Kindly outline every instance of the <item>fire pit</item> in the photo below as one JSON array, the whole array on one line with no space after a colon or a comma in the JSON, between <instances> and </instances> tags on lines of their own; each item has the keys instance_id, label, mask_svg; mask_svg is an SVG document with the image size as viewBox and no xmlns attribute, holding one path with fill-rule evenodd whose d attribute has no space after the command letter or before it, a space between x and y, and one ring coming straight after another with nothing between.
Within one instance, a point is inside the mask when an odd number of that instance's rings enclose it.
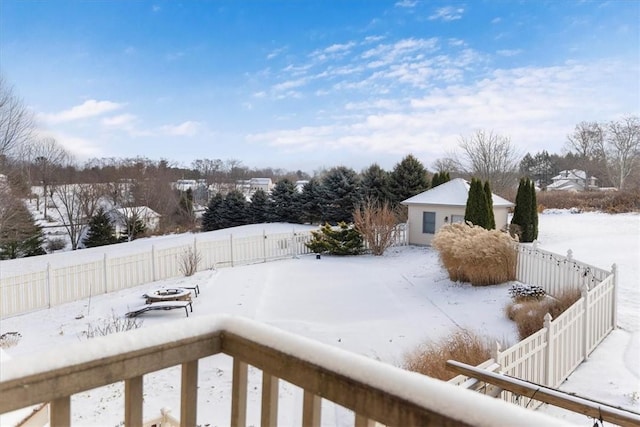
<instances>
[{"instance_id":1,"label":"fire pit","mask_svg":"<svg viewBox=\"0 0 640 427\"><path fill-rule=\"evenodd\" d=\"M150 292L145 294L146 302L147 304L155 302L170 301L191 301L191 292L189 289L177 288L162 288Z\"/></svg>"}]
</instances>

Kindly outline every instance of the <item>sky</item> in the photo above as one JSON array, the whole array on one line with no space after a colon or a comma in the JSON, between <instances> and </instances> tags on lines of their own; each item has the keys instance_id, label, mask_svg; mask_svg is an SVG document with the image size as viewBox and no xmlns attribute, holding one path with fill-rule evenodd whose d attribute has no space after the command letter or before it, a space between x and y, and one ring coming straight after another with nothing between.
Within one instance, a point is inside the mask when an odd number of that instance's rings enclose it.
<instances>
[{"instance_id":1,"label":"sky","mask_svg":"<svg viewBox=\"0 0 640 427\"><path fill-rule=\"evenodd\" d=\"M188 167L194 159L234 159L251 168L271 167L310 172L343 164L359 171L375 162L388 170L410 153L432 171L433 162L459 150L459 140L482 128L510 138L518 153L545 151L562 154L567 136L580 121L609 121L640 112L640 1L478 1L452 2L409 0L391 1L338 0L192 1L70 1L0 0L0 73L37 117L41 136L52 136L81 161L98 157L167 159Z\"/></svg>"}]
</instances>

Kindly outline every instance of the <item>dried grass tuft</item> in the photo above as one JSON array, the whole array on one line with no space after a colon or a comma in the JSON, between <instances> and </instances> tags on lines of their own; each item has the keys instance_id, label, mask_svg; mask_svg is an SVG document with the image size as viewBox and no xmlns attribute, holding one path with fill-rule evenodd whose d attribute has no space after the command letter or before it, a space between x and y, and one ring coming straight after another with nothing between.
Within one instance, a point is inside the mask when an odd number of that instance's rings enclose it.
<instances>
[{"instance_id":1,"label":"dried grass tuft","mask_svg":"<svg viewBox=\"0 0 640 427\"><path fill-rule=\"evenodd\" d=\"M468 224L457 223L444 226L436 234L432 242L432 246L439 251L441 260L451 280L456 281L470 282L473 286L483 286L497 284L515 280L517 256L516 240L506 233L496 230L487 230L481 227Z\"/></svg>"},{"instance_id":2,"label":"dried grass tuft","mask_svg":"<svg viewBox=\"0 0 640 427\"><path fill-rule=\"evenodd\" d=\"M421 345L405 355L403 365L404 369L423 374L435 378L446 381L458 375L446 367L446 360L454 360L471 365L475 366L487 360L491 357L491 340L479 337L475 333L465 330L461 330L439 341L426 343Z\"/></svg>"}]
</instances>

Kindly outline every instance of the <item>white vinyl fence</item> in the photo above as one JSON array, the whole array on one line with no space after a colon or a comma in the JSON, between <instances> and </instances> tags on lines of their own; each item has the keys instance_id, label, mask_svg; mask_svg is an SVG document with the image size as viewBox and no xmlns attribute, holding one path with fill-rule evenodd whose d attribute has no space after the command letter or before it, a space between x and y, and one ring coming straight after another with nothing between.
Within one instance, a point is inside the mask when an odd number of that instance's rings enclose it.
<instances>
[{"instance_id":1,"label":"white vinyl fence","mask_svg":"<svg viewBox=\"0 0 640 427\"><path fill-rule=\"evenodd\" d=\"M48 264L43 271L10 277L0 277L0 319L90 297L97 294L112 292L152 282L181 276L184 262L190 253L199 255L198 271L295 257L312 252L304 245L313 238L310 230L285 233L268 234L264 232L260 235L238 237L231 235L225 238L216 240L200 240L195 236L192 243L158 249L154 245L147 251L119 257L104 255L103 259L96 261L56 268ZM406 224L399 224L394 234L394 244L399 246L407 243Z\"/></svg>"},{"instance_id":2,"label":"white vinyl fence","mask_svg":"<svg viewBox=\"0 0 640 427\"><path fill-rule=\"evenodd\" d=\"M549 296L560 295L564 290L577 289L581 291L582 297L554 320L548 313L542 329L504 351L498 344L492 359L500 366L499 371L507 375L533 382L556 389L589 355L606 336L616 327L616 294L617 280L616 265L612 266L611 272L574 260L570 250L566 257L538 249L535 245L519 245L517 272L517 280L523 283L541 286ZM502 392L501 397L508 401L532 408L539 406L540 402L522 398L509 392ZM453 381L460 385L466 378L457 376Z\"/></svg>"}]
</instances>

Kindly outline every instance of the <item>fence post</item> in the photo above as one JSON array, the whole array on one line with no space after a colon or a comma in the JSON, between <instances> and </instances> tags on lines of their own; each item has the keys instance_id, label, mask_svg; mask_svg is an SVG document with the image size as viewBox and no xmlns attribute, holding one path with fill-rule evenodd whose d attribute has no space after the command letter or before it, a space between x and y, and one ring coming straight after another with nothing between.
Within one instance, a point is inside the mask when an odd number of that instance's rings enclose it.
<instances>
[{"instance_id":1,"label":"fence post","mask_svg":"<svg viewBox=\"0 0 640 427\"><path fill-rule=\"evenodd\" d=\"M51 267L50 263L47 263L46 274L46 286L47 298L48 308L51 308Z\"/></svg>"},{"instance_id":2,"label":"fence post","mask_svg":"<svg viewBox=\"0 0 640 427\"><path fill-rule=\"evenodd\" d=\"M263 229L263 242L262 246L263 252L263 262L267 263L267 249L266 251L267 246L266 243L267 239L266 230Z\"/></svg>"},{"instance_id":3,"label":"fence post","mask_svg":"<svg viewBox=\"0 0 640 427\"><path fill-rule=\"evenodd\" d=\"M107 254L105 251L103 258L103 273L104 293L108 293L108 279L107 260Z\"/></svg>"},{"instance_id":4,"label":"fence post","mask_svg":"<svg viewBox=\"0 0 640 427\"><path fill-rule=\"evenodd\" d=\"M233 241L233 234L230 234L230 250L231 266L234 267L234 258Z\"/></svg>"},{"instance_id":5,"label":"fence post","mask_svg":"<svg viewBox=\"0 0 640 427\"><path fill-rule=\"evenodd\" d=\"M155 245L152 245L151 250L151 263L152 277L152 281L155 282L156 280L156 270L155 265L156 267L155 252Z\"/></svg>"},{"instance_id":6,"label":"fence post","mask_svg":"<svg viewBox=\"0 0 640 427\"><path fill-rule=\"evenodd\" d=\"M551 325L552 317L548 312L544 317L544 327L546 331L547 344L545 356L546 382L546 386L550 387L555 388L554 379L555 362L554 359L554 341L555 337L553 336L552 331Z\"/></svg>"},{"instance_id":7,"label":"fence post","mask_svg":"<svg viewBox=\"0 0 640 427\"><path fill-rule=\"evenodd\" d=\"M297 253L297 246L295 229L293 229L292 236L292 254L294 259L296 259L298 258Z\"/></svg>"},{"instance_id":8,"label":"fence post","mask_svg":"<svg viewBox=\"0 0 640 427\"><path fill-rule=\"evenodd\" d=\"M613 286L614 288L612 292L612 322L613 322L612 326L614 329L617 328L617 303L618 281L618 271L617 264L613 263L611 269L613 276Z\"/></svg>"},{"instance_id":9,"label":"fence post","mask_svg":"<svg viewBox=\"0 0 640 427\"><path fill-rule=\"evenodd\" d=\"M583 313L583 332L582 336L583 340L583 360L587 360L589 355L589 350L590 344L588 339L589 335L590 316L589 303L589 290L587 285L584 285L581 292L582 293L583 303L582 307Z\"/></svg>"}]
</instances>

